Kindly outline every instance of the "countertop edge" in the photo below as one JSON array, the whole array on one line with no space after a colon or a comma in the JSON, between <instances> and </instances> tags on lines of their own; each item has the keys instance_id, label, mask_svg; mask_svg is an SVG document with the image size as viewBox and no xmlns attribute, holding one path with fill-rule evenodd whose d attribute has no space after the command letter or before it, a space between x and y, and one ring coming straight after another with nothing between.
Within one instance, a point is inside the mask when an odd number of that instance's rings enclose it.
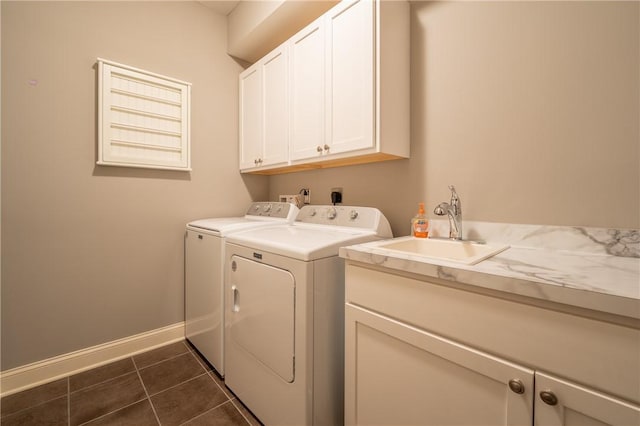
<instances>
[{"instance_id":1,"label":"countertop edge","mask_svg":"<svg viewBox=\"0 0 640 426\"><path fill-rule=\"evenodd\" d=\"M339 253L340 257L348 261L371 265L381 268L410 274L415 277L434 278L483 289L536 299L541 301L570 306L613 315L634 320L640 320L640 300L624 296L602 293L593 290L574 288L556 284L542 282L528 279L496 274L483 271L475 271L471 268L463 266L457 267L448 263L441 263L410 260L395 256L391 253L382 254L376 250L357 246L341 247Z\"/></svg>"}]
</instances>

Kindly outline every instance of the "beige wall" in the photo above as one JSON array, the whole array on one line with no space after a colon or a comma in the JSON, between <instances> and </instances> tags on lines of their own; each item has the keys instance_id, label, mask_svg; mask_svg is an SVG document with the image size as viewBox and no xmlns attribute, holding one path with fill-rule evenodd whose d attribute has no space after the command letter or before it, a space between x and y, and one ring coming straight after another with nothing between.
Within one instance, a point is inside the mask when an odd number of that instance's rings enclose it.
<instances>
[{"instance_id":1,"label":"beige wall","mask_svg":"<svg viewBox=\"0 0 640 426\"><path fill-rule=\"evenodd\" d=\"M454 183L462 197L465 220L640 228L640 162L639 141L640 5L636 2L462 2L441 3L413 2L411 9L412 159L270 177L238 175L237 168L237 76L242 68L226 54L226 20L194 2L105 2L42 3L2 1L2 370L183 321L183 223L198 217L241 214L248 202L311 187L313 204L328 204L330 187L343 186L345 204L378 206L388 216L397 235L404 235L419 201L425 201L429 209L449 197L447 184ZM93 67L97 56L193 82L192 173L96 167L96 74Z\"/></svg>"},{"instance_id":2,"label":"beige wall","mask_svg":"<svg viewBox=\"0 0 640 426\"><path fill-rule=\"evenodd\" d=\"M388 216L396 235L408 235L408 224L420 201L425 201L431 216L436 203L449 200L448 184L455 184L463 202L463 219L495 222L640 228L640 104L640 3L633 2L411 2L411 159L270 177L270 197L296 192L305 185L312 189L312 203L327 204L331 187L344 187L344 204L377 206Z\"/></svg>"},{"instance_id":3,"label":"beige wall","mask_svg":"<svg viewBox=\"0 0 640 426\"><path fill-rule=\"evenodd\" d=\"M228 14L228 53L237 58L252 64L285 41L333 6L338 0L303 0L269 0L251 1L243 0Z\"/></svg>"},{"instance_id":4,"label":"beige wall","mask_svg":"<svg viewBox=\"0 0 640 426\"><path fill-rule=\"evenodd\" d=\"M183 321L183 234L186 221L206 216L243 214L250 200L267 198L267 177L241 177L237 170L237 77L242 68L226 54L226 19L195 2L94 2L2 2L2 370ZM96 166L96 73L94 66L97 56L192 82L192 173Z\"/></svg>"}]
</instances>

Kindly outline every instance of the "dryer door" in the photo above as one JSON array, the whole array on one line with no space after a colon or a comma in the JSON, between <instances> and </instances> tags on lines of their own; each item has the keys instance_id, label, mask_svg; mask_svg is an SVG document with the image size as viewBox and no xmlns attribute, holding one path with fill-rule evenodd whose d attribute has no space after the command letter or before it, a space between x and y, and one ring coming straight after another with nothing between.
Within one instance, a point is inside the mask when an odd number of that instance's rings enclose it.
<instances>
[{"instance_id":1,"label":"dryer door","mask_svg":"<svg viewBox=\"0 0 640 426\"><path fill-rule=\"evenodd\" d=\"M287 382L291 383L294 379L294 328L295 306L295 279L289 271L234 255L231 259L231 270L228 277L232 293L231 320L229 328L229 337L238 345Z\"/></svg>"}]
</instances>

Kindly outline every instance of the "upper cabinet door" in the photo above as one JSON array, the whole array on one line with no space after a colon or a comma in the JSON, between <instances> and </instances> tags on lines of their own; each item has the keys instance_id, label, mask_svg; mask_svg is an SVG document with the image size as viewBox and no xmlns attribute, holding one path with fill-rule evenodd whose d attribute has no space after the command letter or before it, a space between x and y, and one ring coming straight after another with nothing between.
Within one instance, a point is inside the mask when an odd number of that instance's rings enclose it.
<instances>
[{"instance_id":1,"label":"upper cabinet door","mask_svg":"<svg viewBox=\"0 0 640 426\"><path fill-rule=\"evenodd\" d=\"M617 425L640 425L640 407L631 404L593 390L537 371L535 377L536 394L534 424L538 426L594 426Z\"/></svg>"},{"instance_id":2,"label":"upper cabinet door","mask_svg":"<svg viewBox=\"0 0 640 426\"><path fill-rule=\"evenodd\" d=\"M324 129L324 31L322 24L322 19L318 19L295 35L289 42L290 66L290 105L291 109L290 132L290 156L291 160L310 158L321 155L325 146Z\"/></svg>"},{"instance_id":3,"label":"upper cabinet door","mask_svg":"<svg viewBox=\"0 0 640 426\"><path fill-rule=\"evenodd\" d=\"M288 158L288 112L288 75L287 46L283 45L270 53L261 61L263 84L263 126L264 132L262 166L286 162Z\"/></svg>"},{"instance_id":4,"label":"upper cabinet door","mask_svg":"<svg viewBox=\"0 0 640 426\"><path fill-rule=\"evenodd\" d=\"M241 125L240 136L241 150L241 172L269 174L320 167L332 167L409 157L409 11L409 5L407 1L343 0L257 63L262 87L259 100L262 109L256 112L251 105L247 105L247 96L242 97L243 84L249 84L241 79ZM262 150L255 156L254 136L257 131L262 139ZM254 116L259 118L259 128L249 129ZM288 141L285 147L280 143L284 138ZM247 75L251 68L241 75Z\"/></svg>"},{"instance_id":5,"label":"upper cabinet door","mask_svg":"<svg viewBox=\"0 0 640 426\"><path fill-rule=\"evenodd\" d=\"M375 147L374 132L375 101L374 72L374 12L375 2L368 0L351 0L342 2L330 10L325 16L326 40L326 138L330 153L335 154L359 149Z\"/></svg>"},{"instance_id":6,"label":"upper cabinet door","mask_svg":"<svg viewBox=\"0 0 640 426\"><path fill-rule=\"evenodd\" d=\"M246 70L240 75L239 86L240 107L239 116L240 125L239 144L239 165L241 170L258 166L262 155L262 148L263 140L262 135L263 131L262 122L263 118L262 97L262 80L260 64L256 64Z\"/></svg>"}]
</instances>

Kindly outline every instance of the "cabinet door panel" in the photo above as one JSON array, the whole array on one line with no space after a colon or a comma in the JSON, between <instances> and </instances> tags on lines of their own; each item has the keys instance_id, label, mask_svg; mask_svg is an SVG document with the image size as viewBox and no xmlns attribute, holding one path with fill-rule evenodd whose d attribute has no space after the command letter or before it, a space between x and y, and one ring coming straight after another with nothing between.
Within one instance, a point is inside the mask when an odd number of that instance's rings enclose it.
<instances>
[{"instance_id":1,"label":"cabinet door panel","mask_svg":"<svg viewBox=\"0 0 640 426\"><path fill-rule=\"evenodd\" d=\"M327 46L326 81L326 124L327 138L331 153L340 153L358 149L374 147L374 81L374 39L373 10L375 2L360 0L342 2L327 13L325 22Z\"/></svg>"},{"instance_id":2,"label":"cabinet door panel","mask_svg":"<svg viewBox=\"0 0 640 426\"><path fill-rule=\"evenodd\" d=\"M533 411L533 371L383 316L348 304L346 308L346 341L345 412L347 424L386 425L407 425L411 424L430 425L458 424L473 425L530 425ZM508 382L512 379L519 380L524 387L524 393L516 394L509 389Z\"/></svg>"},{"instance_id":3,"label":"cabinet door panel","mask_svg":"<svg viewBox=\"0 0 640 426\"><path fill-rule=\"evenodd\" d=\"M262 100L262 82L261 69L257 64L244 71L240 76L239 90L240 92L240 105L239 118L240 122L239 165L241 170L257 166L255 160L261 157L263 140L262 135L263 130L262 123L263 119Z\"/></svg>"},{"instance_id":4,"label":"cabinet door panel","mask_svg":"<svg viewBox=\"0 0 640 426\"><path fill-rule=\"evenodd\" d=\"M269 165L288 161L288 93L287 89L288 75L286 48L283 46L262 59L263 89L264 102L263 107L264 118L263 122L264 132L263 159L262 166Z\"/></svg>"},{"instance_id":5,"label":"cabinet door panel","mask_svg":"<svg viewBox=\"0 0 640 426\"><path fill-rule=\"evenodd\" d=\"M640 407L625 402L595 391L537 371L535 375L536 398L535 425L556 426L564 425L569 426L640 425ZM552 392L557 399L557 405L546 404L540 396L540 392Z\"/></svg>"},{"instance_id":6,"label":"cabinet door panel","mask_svg":"<svg viewBox=\"0 0 640 426\"><path fill-rule=\"evenodd\" d=\"M290 116L291 160L317 157L322 154L316 149L325 145L324 134L324 31L322 24L322 19L318 19L293 37L290 41L289 48L290 57L291 111Z\"/></svg>"}]
</instances>

